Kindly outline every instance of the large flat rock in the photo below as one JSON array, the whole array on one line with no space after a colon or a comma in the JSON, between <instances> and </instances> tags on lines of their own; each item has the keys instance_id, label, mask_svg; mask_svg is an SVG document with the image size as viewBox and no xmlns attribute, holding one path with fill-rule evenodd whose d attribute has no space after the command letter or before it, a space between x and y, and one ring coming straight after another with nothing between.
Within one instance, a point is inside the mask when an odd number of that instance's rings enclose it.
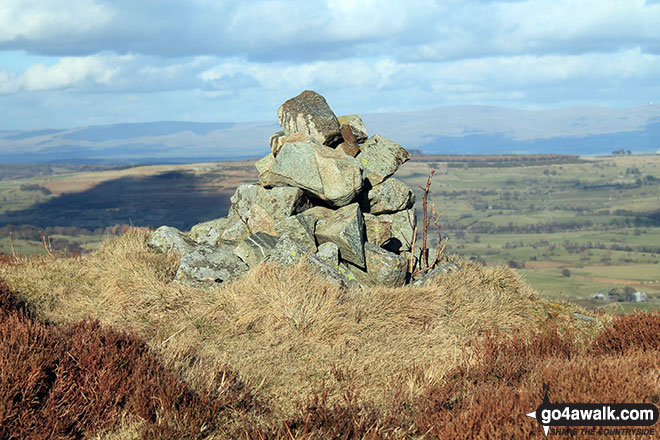
<instances>
[{"instance_id":1,"label":"large flat rock","mask_svg":"<svg viewBox=\"0 0 660 440\"><path fill-rule=\"evenodd\" d=\"M362 171L358 161L342 152L315 143L303 142L285 142L276 157L270 155L258 162L257 167L260 173L259 180L261 185L269 187L280 187L287 186L299 188L307 193L336 207L344 206L352 202L362 189L363 183Z\"/></svg>"}]
</instances>

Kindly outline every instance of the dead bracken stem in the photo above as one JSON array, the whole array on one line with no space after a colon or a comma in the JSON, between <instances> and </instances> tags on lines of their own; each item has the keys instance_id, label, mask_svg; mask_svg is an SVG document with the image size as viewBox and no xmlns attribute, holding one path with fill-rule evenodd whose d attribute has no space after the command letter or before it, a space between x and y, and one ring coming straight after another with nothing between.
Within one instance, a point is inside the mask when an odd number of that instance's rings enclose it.
<instances>
[{"instance_id":1,"label":"dead bracken stem","mask_svg":"<svg viewBox=\"0 0 660 440\"><path fill-rule=\"evenodd\" d=\"M410 219L410 214L408 211L408 217L410 225L413 230L412 241L405 240L410 247L411 253L409 267L409 271L413 277L420 275L432 269L437 265L440 255L444 252L446 245L446 239L443 239L438 223L439 218L441 214L436 212L434 206L429 207L428 200L432 179L435 170L431 169L425 187L418 186L423 192L423 206L422 247L420 251L420 257L418 261L418 267L415 271L415 244L418 230L417 229L416 208L414 212L414 221ZM438 236L438 240L435 257L429 264L427 242L428 232L432 222ZM431 211L429 216L429 208Z\"/></svg>"},{"instance_id":2,"label":"dead bracken stem","mask_svg":"<svg viewBox=\"0 0 660 440\"><path fill-rule=\"evenodd\" d=\"M13 237L11 230L9 233L10 243L10 245L12 253L13 258L16 259L17 257L15 251Z\"/></svg>"},{"instance_id":3,"label":"dead bracken stem","mask_svg":"<svg viewBox=\"0 0 660 440\"><path fill-rule=\"evenodd\" d=\"M39 233L41 240L43 246L47 253L50 257L54 257L51 240L50 241L50 236L46 242L46 238L44 235L40 230Z\"/></svg>"}]
</instances>

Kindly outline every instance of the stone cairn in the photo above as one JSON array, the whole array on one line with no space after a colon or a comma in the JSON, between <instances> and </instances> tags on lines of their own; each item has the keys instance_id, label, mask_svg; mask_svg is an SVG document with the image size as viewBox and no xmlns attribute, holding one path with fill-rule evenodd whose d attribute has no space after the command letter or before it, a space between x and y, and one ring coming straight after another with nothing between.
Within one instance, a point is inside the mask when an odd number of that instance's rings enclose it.
<instances>
[{"instance_id":1,"label":"stone cairn","mask_svg":"<svg viewBox=\"0 0 660 440\"><path fill-rule=\"evenodd\" d=\"M415 194L405 183L391 177L411 156L403 147L379 135L368 138L363 121L358 115L336 117L323 96L313 91L305 91L286 102L276 111L282 129L270 138L271 153L256 163L259 174L258 184L239 185L231 199L231 206L228 216L196 225L186 234L173 227L161 226L152 235L148 245L163 252L175 252L182 257L175 279L184 282L222 282L240 277L264 260L288 266L305 259L312 271L340 286L351 287L381 285L396 287L409 283L408 264L413 231L410 220L414 215Z\"/></svg>"}]
</instances>

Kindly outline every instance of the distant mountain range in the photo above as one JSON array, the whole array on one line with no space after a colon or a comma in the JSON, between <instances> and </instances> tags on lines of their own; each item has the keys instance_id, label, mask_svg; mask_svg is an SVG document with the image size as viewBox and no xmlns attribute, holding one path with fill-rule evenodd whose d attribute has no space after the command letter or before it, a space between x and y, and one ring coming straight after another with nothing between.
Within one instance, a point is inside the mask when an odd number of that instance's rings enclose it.
<instances>
[{"instance_id":1,"label":"distant mountain range","mask_svg":"<svg viewBox=\"0 0 660 440\"><path fill-rule=\"evenodd\" d=\"M608 154L621 148L636 153L660 151L660 104L617 109L596 107L579 107L549 110L521 110L484 106L456 106L413 112L367 114L362 116L369 134L380 134L409 148L428 154L512 154L558 153L588 155ZM0 131L0 163L67 162L93 163L98 162L123 163L179 163L237 159L262 156L269 152L269 136L280 129L275 120L271 122L224 123L174 122L126 123L65 129L50 129L15 131Z\"/></svg>"}]
</instances>

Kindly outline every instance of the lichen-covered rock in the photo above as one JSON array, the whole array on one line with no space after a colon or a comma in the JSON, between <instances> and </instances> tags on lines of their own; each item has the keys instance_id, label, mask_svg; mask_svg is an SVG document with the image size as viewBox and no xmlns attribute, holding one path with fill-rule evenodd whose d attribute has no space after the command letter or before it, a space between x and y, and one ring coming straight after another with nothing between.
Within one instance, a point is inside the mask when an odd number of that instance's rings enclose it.
<instances>
[{"instance_id":1,"label":"lichen-covered rock","mask_svg":"<svg viewBox=\"0 0 660 440\"><path fill-rule=\"evenodd\" d=\"M276 244L267 260L267 261L279 264L284 267L287 267L298 263L307 253L302 246L288 236L284 235L279 237Z\"/></svg>"},{"instance_id":2,"label":"lichen-covered rock","mask_svg":"<svg viewBox=\"0 0 660 440\"><path fill-rule=\"evenodd\" d=\"M153 232L147 244L152 248L164 253L172 252L178 255L183 255L193 250L195 244L185 234L176 228L167 226L162 226Z\"/></svg>"},{"instance_id":3,"label":"lichen-covered rock","mask_svg":"<svg viewBox=\"0 0 660 440\"><path fill-rule=\"evenodd\" d=\"M232 203L226 224L221 236L222 241L228 243L237 243L252 233L263 232L272 235L277 235L275 226L278 222L311 206L308 199L300 188L282 187L268 189L255 185L240 185L231 199Z\"/></svg>"},{"instance_id":4,"label":"lichen-covered rock","mask_svg":"<svg viewBox=\"0 0 660 440\"><path fill-rule=\"evenodd\" d=\"M363 216L365 225L367 241L372 243L378 246L382 246L386 241L392 238L392 217L388 215L381 215L377 216L366 212Z\"/></svg>"},{"instance_id":5,"label":"lichen-covered rock","mask_svg":"<svg viewBox=\"0 0 660 440\"><path fill-rule=\"evenodd\" d=\"M318 243L333 242L338 246L341 259L348 261L361 268L365 268L364 249L365 236L364 229L364 223L362 213L358 204L355 203L339 209L326 216L320 218L316 225L315 235Z\"/></svg>"},{"instance_id":6,"label":"lichen-covered rock","mask_svg":"<svg viewBox=\"0 0 660 440\"><path fill-rule=\"evenodd\" d=\"M369 213L375 214L393 213L411 208L414 204L415 200L415 196L411 188L399 180L394 178L390 178L375 186L368 192L369 206Z\"/></svg>"},{"instance_id":7,"label":"lichen-covered rock","mask_svg":"<svg viewBox=\"0 0 660 440\"><path fill-rule=\"evenodd\" d=\"M338 116L337 119L340 125L340 127L344 125L349 125L351 128L354 137L357 143L361 144L365 142L368 137L366 129L364 123L359 115L355 114L347 115Z\"/></svg>"},{"instance_id":8,"label":"lichen-covered rock","mask_svg":"<svg viewBox=\"0 0 660 440\"><path fill-rule=\"evenodd\" d=\"M227 245L213 246L204 244L196 246L193 250L182 257L175 279L184 282L213 282L218 283L238 278L247 273L248 267L242 260L233 253L233 248Z\"/></svg>"},{"instance_id":9,"label":"lichen-covered rock","mask_svg":"<svg viewBox=\"0 0 660 440\"><path fill-rule=\"evenodd\" d=\"M288 142L283 145L276 157L262 159L257 167L260 172L259 181L261 185L269 187L278 187L287 186L299 188L312 195L336 207L344 206L352 202L361 190L363 185L362 171L356 159L346 155L342 152L313 143L305 142Z\"/></svg>"},{"instance_id":10,"label":"lichen-covered rock","mask_svg":"<svg viewBox=\"0 0 660 440\"><path fill-rule=\"evenodd\" d=\"M392 246L382 245L386 249L396 253L399 253L409 249L408 243L412 243L413 233L413 228L410 221L414 222L414 218L415 214L413 208L395 213L389 214L392 219L392 223L390 245Z\"/></svg>"},{"instance_id":11,"label":"lichen-covered rock","mask_svg":"<svg viewBox=\"0 0 660 440\"><path fill-rule=\"evenodd\" d=\"M339 124L335 115L327 103L324 97L314 91L306 90L297 96L288 100L278 108L277 114L279 122L287 136L293 133L300 132L308 134L319 143L325 145L333 147L341 142L341 136L339 130Z\"/></svg>"},{"instance_id":12,"label":"lichen-covered rock","mask_svg":"<svg viewBox=\"0 0 660 440\"><path fill-rule=\"evenodd\" d=\"M228 223L228 218L223 217L221 218L212 220L197 224L192 227L188 235L193 240L197 243L205 243L213 245L219 243L222 234Z\"/></svg>"},{"instance_id":13,"label":"lichen-covered rock","mask_svg":"<svg viewBox=\"0 0 660 440\"><path fill-rule=\"evenodd\" d=\"M341 287L353 288L358 286L357 281L350 272L340 268L338 264L331 264L317 255L313 254L305 256L305 261L313 272L331 283Z\"/></svg>"},{"instance_id":14,"label":"lichen-covered rock","mask_svg":"<svg viewBox=\"0 0 660 440\"><path fill-rule=\"evenodd\" d=\"M422 276L416 279L413 284L417 286L422 286L427 284L448 273L462 270L460 265L450 262L446 262L440 264L433 269L426 273Z\"/></svg>"},{"instance_id":15,"label":"lichen-covered rock","mask_svg":"<svg viewBox=\"0 0 660 440\"><path fill-rule=\"evenodd\" d=\"M337 267L339 264L339 250L338 246L334 243L330 242L326 242L318 246L318 250L315 255L332 267Z\"/></svg>"},{"instance_id":16,"label":"lichen-covered rock","mask_svg":"<svg viewBox=\"0 0 660 440\"><path fill-rule=\"evenodd\" d=\"M278 236L286 236L299 244L306 252L311 253L316 252L316 240L314 234L315 227L317 219L315 216L309 214L306 212L293 216L288 217L283 220L279 221L275 224L275 231Z\"/></svg>"},{"instance_id":17,"label":"lichen-covered rock","mask_svg":"<svg viewBox=\"0 0 660 440\"><path fill-rule=\"evenodd\" d=\"M369 181L372 187L382 182L390 176L395 173L399 166L409 160L411 156L408 151L401 146L379 135L375 135L370 138L362 145L360 154L356 158L360 163L364 171L364 178Z\"/></svg>"},{"instance_id":18,"label":"lichen-covered rock","mask_svg":"<svg viewBox=\"0 0 660 440\"><path fill-rule=\"evenodd\" d=\"M277 237L262 232L258 232L249 236L240 242L237 247L233 249L234 254L238 256L243 261L251 268L253 268L268 257L269 257L277 242Z\"/></svg>"},{"instance_id":19,"label":"lichen-covered rock","mask_svg":"<svg viewBox=\"0 0 660 440\"><path fill-rule=\"evenodd\" d=\"M404 285L406 281L407 263L403 257L388 251L376 245L366 242L365 249L366 271L372 285L383 285L389 287L399 287Z\"/></svg>"}]
</instances>

